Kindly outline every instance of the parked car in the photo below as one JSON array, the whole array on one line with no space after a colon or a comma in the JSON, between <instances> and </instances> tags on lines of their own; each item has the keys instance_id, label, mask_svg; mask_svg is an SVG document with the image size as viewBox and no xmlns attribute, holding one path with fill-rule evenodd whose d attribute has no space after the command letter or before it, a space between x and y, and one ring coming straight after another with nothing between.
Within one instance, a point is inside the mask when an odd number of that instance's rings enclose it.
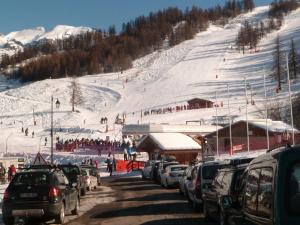
<instances>
[{"instance_id":1,"label":"parked car","mask_svg":"<svg viewBox=\"0 0 300 225\"><path fill-rule=\"evenodd\" d=\"M67 164L63 165L58 165L58 168L62 170L67 177L71 183L76 183L77 185L76 187L81 196L87 195L86 194L86 184L80 168L79 166L70 164Z\"/></svg>"},{"instance_id":2,"label":"parked car","mask_svg":"<svg viewBox=\"0 0 300 225\"><path fill-rule=\"evenodd\" d=\"M186 170L185 170L183 174L179 179L179 193L184 195L185 197L187 194L187 186L186 188L187 182L188 182L187 177L190 177L191 175L192 170L194 167L194 165L189 166Z\"/></svg>"},{"instance_id":3,"label":"parked car","mask_svg":"<svg viewBox=\"0 0 300 225\"><path fill-rule=\"evenodd\" d=\"M157 160L148 160L145 164L145 165L142 171L142 178L144 179L151 178L151 174L153 166L156 162L160 162Z\"/></svg>"},{"instance_id":4,"label":"parked car","mask_svg":"<svg viewBox=\"0 0 300 225\"><path fill-rule=\"evenodd\" d=\"M170 165L166 167L164 173L161 174L161 182L162 186L167 187L165 188L172 187L178 187L179 183L179 178L182 177L184 172L188 167L187 165L179 164L177 165Z\"/></svg>"},{"instance_id":5,"label":"parked car","mask_svg":"<svg viewBox=\"0 0 300 225\"><path fill-rule=\"evenodd\" d=\"M233 165L223 169L219 170L212 183L210 187L203 192L203 210L204 216L207 221L214 220L218 221L220 225L226 224L226 217L227 219L226 211L221 203L226 198L229 196L233 199L236 200L238 197L240 181L243 174L248 165L249 164L242 164L240 165Z\"/></svg>"},{"instance_id":6,"label":"parked car","mask_svg":"<svg viewBox=\"0 0 300 225\"><path fill-rule=\"evenodd\" d=\"M84 179L85 184L87 192L88 191L98 188L97 187L97 178L93 176L90 174L90 170L87 168L81 168L81 173Z\"/></svg>"},{"instance_id":7,"label":"parked car","mask_svg":"<svg viewBox=\"0 0 300 225\"><path fill-rule=\"evenodd\" d=\"M161 179L162 174L163 174L167 171L165 170L167 166L176 165L177 165L180 163L175 161L169 162L162 161L158 166L157 175L157 182L161 184L162 186Z\"/></svg>"},{"instance_id":8,"label":"parked car","mask_svg":"<svg viewBox=\"0 0 300 225\"><path fill-rule=\"evenodd\" d=\"M210 186L218 170L228 165L229 163L230 162L222 161L209 161L207 162L203 162L195 166L192 171L190 177L187 177L188 182L187 183L187 196L189 203L191 203L194 209L201 209L203 203L202 194L206 188L207 189Z\"/></svg>"},{"instance_id":9,"label":"parked car","mask_svg":"<svg viewBox=\"0 0 300 225\"><path fill-rule=\"evenodd\" d=\"M300 224L300 145L294 147L280 148L269 152L254 159L249 165L246 173L241 181L239 198L237 200L227 196L222 203L227 215L226 222L231 225L235 224L248 225L293 225Z\"/></svg>"},{"instance_id":10,"label":"parked car","mask_svg":"<svg viewBox=\"0 0 300 225\"><path fill-rule=\"evenodd\" d=\"M100 169L99 169L94 166L88 165L81 165L81 168L89 169L89 173L91 176L96 177L97 181L97 185L100 186L101 184L101 178Z\"/></svg>"},{"instance_id":11,"label":"parked car","mask_svg":"<svg viewBox=\"0 0 300 225\"><path fill-rule=\"evenodd\" d=\"M66 213L78 214L79 206L79 195L75 184L69 182L67 178L61 170L53 169L29 169L17 173L7 188L4 194L2 208L3 220L6 225L13 225L16 217L23 217L29 220L32 219L50 220L55 219L55 222L59 224L63 224Z\"/></svg>"}]
</instances>

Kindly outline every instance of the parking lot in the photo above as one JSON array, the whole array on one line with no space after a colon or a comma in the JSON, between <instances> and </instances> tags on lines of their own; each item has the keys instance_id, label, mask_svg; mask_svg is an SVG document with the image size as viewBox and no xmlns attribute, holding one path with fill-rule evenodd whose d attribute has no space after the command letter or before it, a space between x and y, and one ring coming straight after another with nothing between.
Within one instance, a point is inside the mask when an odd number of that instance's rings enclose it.
<instances>
[{"instance_id":1,"label":"parking lot","mask_svg":"<svg viewBox=\"0 0 300 225\"><path fill-rule=\"evenodd\" d=\"M71 225L87 224L92 225L99 224L114 225L118 224L127 225L150 225L177 224L183 225L187 224L191 225L196 224L212 224L210 223L205 223L202 214L194 211L185 198L178 193L178 189L166 189L148 180L143 180L139 177L125 178L113 178L103 179L103 186L112 188L112 191L107 193L102 193L115 200L111 201L113 202L100 204L95 207L82 216L67 223ZM101 193L99 193L100 198Z\"/></svg>"}]
</instances>

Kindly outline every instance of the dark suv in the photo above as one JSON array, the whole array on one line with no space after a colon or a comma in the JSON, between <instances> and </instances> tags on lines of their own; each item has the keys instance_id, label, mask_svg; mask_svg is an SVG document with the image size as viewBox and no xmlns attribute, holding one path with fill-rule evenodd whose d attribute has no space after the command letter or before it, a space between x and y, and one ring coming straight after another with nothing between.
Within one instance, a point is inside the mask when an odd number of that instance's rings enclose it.
<instances>
[{"instance_id":1,"label":"dark suv","mask_svg":"<svg viewBox=\"0 0 300 225\"><path fill-rule=\"evenodd\" d=\"M244 164L240 165L232 165L226 168L219 170L214 179L210 187L204 191L203 196L203 211L205 219L209 221L213 219L220 221L220 225L226 224L227 214L227 209L223 208L223 204L220 203L225 201L223 200L229 196L236 201L238 197L239 186L241 178L244 172L248 165L249 164Z\"/></svg>"},{"instance_id":2,"label":"dark suv","mask_svg":"<svg viewBox=\"0 0 300 225\"><path fill-rule=\"evenodd\" d=\"M16 217L28 219L34 219L50 220L55 219L55 223L63 224L65 215L67 213L78 214L79 206L79 198L78 193L75 187L72 187L66 176L65 176L61 170L53 169L29 169L17 173L7 188L4 194L2 208L4 224L9 225L13 225Z\"/></svg>"},{"instance_id":3,"label":"dark suv","mask_svg":"<svg viewBox=\"0 0 300 225\"><path fill-rule=\"evenodd\" d=\"M58 165L58 168L62 170L67 177L71 184L72 183L76 183L76 187L81 196L82 196L86 195L86 191L87 189L86 184L84 180L84 178L82 174L81 169L79 166L71 164L66 164L64 165Z\"/></svg>"},{"instance_id":4,"label":"dark suv","mask_svg":"<svg viewBox=\"0 0 300 225\"><path fill-rule=\"evenodd\" d=\"M294 147L280 148L267 153L256 158L250 163L245 174L239 186L241 187L239 196L237 200L233 199L229 196L222 201L223 207L228 209L228 224L253 225L295 225L300 224L300 145ZM239 209L235 207L239 205Z\"/></svg>"}]
</instances>

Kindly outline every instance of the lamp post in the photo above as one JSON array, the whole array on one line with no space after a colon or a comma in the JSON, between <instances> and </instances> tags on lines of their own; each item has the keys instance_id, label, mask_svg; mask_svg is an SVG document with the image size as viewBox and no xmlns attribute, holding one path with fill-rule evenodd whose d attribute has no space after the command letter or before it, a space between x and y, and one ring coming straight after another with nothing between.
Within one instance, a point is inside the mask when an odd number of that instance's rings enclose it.
<instances>
[{"instance_id":1,"label":"lamp post","mask_svg":"<svg viewBox=\"0 0 300 225\"><path fill-rule=\"evenodd\" d=\"M53 108L53 94L51 97L51 134L50 132L51 140L51 163L52 165L54 161L53 158L53 113L54 115ZM60 103L58 99L57 98L55 105L56 103L56 105L57 110L60 106Z\"/></svg>"},{"instance_id":2,"label":"lamp post","mask_svg":"<svg viewBox=\"0 0 300 225\"><path fill-rule=\"evenodd\" d=\"M13 134L12 132L7 136L6 141L6 157L8 153L8 141L9 137Z\"/></svg>"}]
</instances>

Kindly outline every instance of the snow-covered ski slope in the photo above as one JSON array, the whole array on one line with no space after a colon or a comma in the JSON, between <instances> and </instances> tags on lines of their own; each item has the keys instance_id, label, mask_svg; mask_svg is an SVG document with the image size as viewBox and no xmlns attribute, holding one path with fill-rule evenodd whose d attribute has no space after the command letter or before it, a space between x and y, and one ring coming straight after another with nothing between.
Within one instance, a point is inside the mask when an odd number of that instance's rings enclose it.
<instances>
[{"instance_id":1,"label":"snow-covered ski slope","mask_svg":"<svg viewBox=\"0 0 300 225\"><path fill-rule=\"evenodd\" d=\"M282 91L276 95L276 81L269 74L272 67L272 63L275 38L279 34L286 50L289 45L290 39L294 38L297 48L300 49L300 10L295 11L285 17L284 24L280 30L268 34L260 43L259 47L260 51L255 53L248 51L244 55L236 50L234 42L242 22L246 20L253 22L262 20L267 18L268 6L256 8L253 12L237 17L224 27L210 25L207 31L197 34L194 39L186 41L172 48L155 52L135 61L133 68L122 73L114 73L84 76L78 79L85 102L82 106L77 107L78 112L72 114L70 102L70 78L56 79L50 79L33 83L22 85L17 82L3 81L0 87L2 91L0 95L0 115L2 119L0 126L0 152L19 152L37 152L39 148L43 151L49 151L49 143L44 147L44 136L49 136L50 120L50 103L51 95L59 99L61 105L59 109L54 109L54 126L63 130L57 134L64 139L71 137L89 137L93 138L110 136L111 139L119 138L121 126L113 124L117 114L121 115L126 112L126 123L160 123L183 124L188 120L198 120L202 119L208 121L215 115L215 109L191 110L157 115L141 116L141 111L185 104L187 100L197 97L215 101L215 94L217 90L218 103L225 106L218 109L218 115L227 115L227 83L230 88L230 108L233 115L245 117L245 102L244 79L247 78L247 86L252 88L255 105L248 105L249 118L263 118L264 101L263 76L265 71L267 78L267 90L270 100L277 98L288 100L287 84L283 84ZM108 117L108 133L105 133L105 125L99 124L101 117ZM291 86L294 93L300 91L299 82L295 81ZM25 137L21 130L22 126L29 128L29 136ZM33 126L33 114L38 125ZM36 132L34 138L30 137L32 131ZM247 94L250 100L250 89Z\"/></svg>"}]
</instances>

